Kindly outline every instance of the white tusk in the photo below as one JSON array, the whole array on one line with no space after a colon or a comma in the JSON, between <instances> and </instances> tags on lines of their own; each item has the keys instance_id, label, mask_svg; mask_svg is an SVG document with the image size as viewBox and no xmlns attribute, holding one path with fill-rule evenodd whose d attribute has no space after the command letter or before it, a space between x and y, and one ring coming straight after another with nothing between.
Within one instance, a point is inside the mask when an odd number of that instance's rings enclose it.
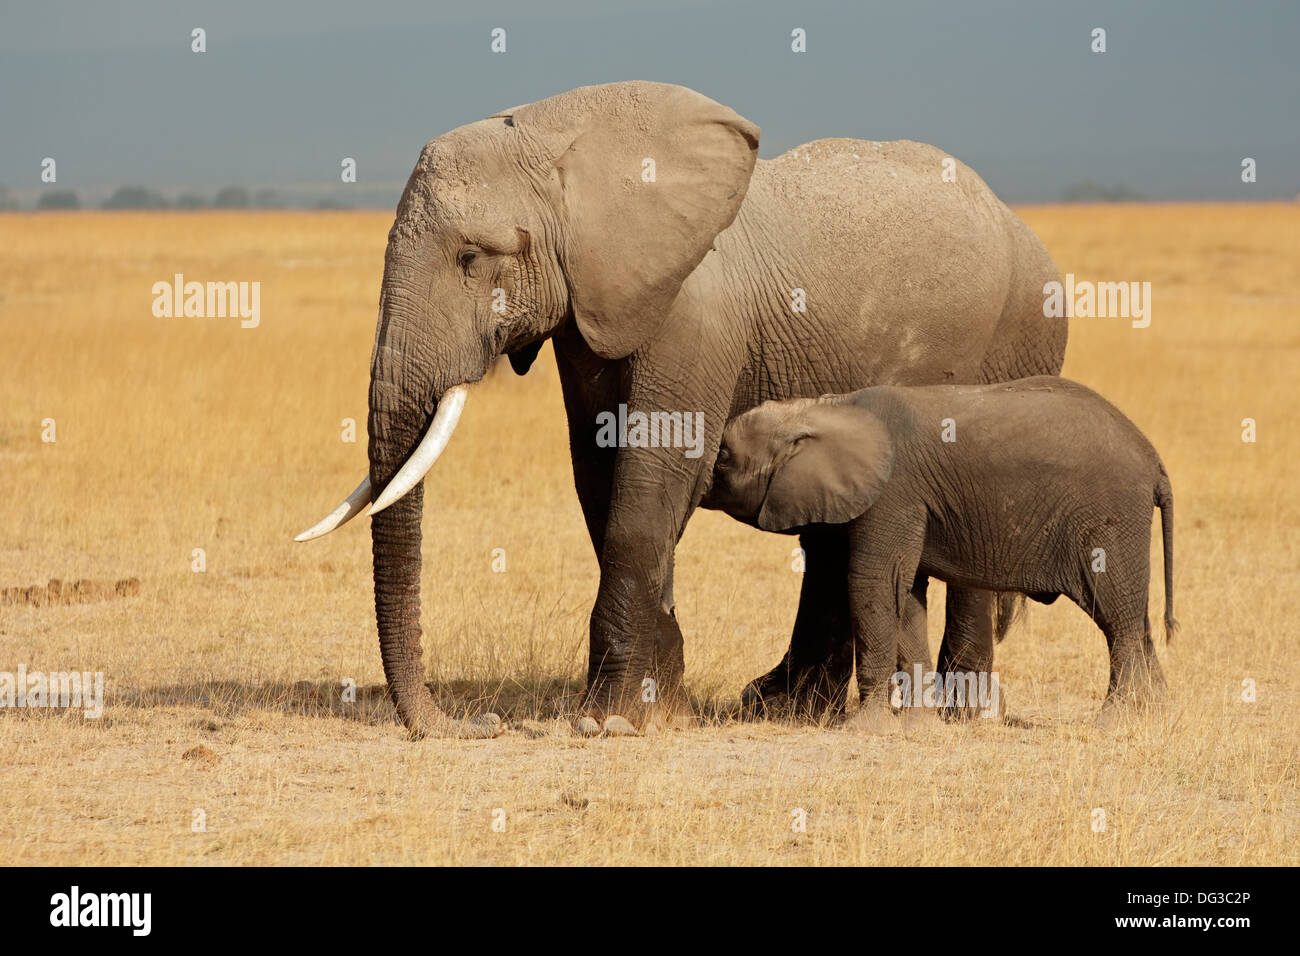
<instances>
[{"instance_id":1,"label":"white tusk","mask_svg":"<svg viewBox=\"0 0 1300 956\"><path fill-rule=\"evenodd\" d=\"M347 499L325 518L314 526L296 536L294 540L300 542L307 541L325 535L348 521L361 511L371 499L371 483L368 475L347 498Z\"/></svg>"},{"instance_id":2,"label":"white tusk","mask_svg":"<svg viewBox=\"0 0 1300 956\"><path fill-rule=\"evenodd\" d=\"M372 516L395 503L421 482L446 447L457 425L464 406L469 386L462 384L448 389L442 396L433 420L419 445L375 501L369 513Z\"/></svg>"}]
</instances>

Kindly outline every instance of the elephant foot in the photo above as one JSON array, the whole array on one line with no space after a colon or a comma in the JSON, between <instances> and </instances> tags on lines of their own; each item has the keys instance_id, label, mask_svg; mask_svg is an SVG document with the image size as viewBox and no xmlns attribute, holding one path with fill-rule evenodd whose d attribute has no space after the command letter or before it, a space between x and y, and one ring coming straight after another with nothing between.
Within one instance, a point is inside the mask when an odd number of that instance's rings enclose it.
<instances>
[{"instance_id":1,"label":"elephant foot","mask_svg":"<svg viewBox=\"0 0 1300 956\"><path fill-rule=\"evenodd\" d=\"M1007 713L1006 695L1004 691L1000 691L996 700L984 705L977 704L962 706L942 707L937 712L938 716L943 720L950 723L963 723L988 719L1005 720Z\"/></svg>"},{"instance_id":2,"label":"elephant foot","mask_svg":"<svg viewBox=\"0 0 1300 956\"><path fill-rule=\"evenodd\" d=\"M1163 699L1148 695L1112 695L1107 698L1093 723L1098 729L1110 732L1121 730L1139 723L1150 717L1162 708Z\"/></svg>"},{"instance_id":3,"label":"elephant foot","mask_svg":"<svg viewBox=\"0 0 1300 956\"><path fill-rule=\"evenodd\" d=\"M898 713L898 717L901 728L907 732L924 730L939 727L944 723L939 714L934 708L920 707L909 707L901 709Z\"/></svg>"},{"instance_id":4,"label":"elephant foot","mask_svg":"<svg viewBox=\"0 0 1300 956\"><path fill-rule=\"evenodd\" d=\"M888 735L898 732L901 728L901 723L888 706L881 704L864 704L855 712L842 720L839 724L839 728L852 733L864 735Z\"/></svg>"},{"instance_id":5,"label":"elephant foot","mask_svg":"<svg viewBox=\"0 0 1300 956\"><path fill-rule=\"evenodd\" d=\"M498 715L494 713L488 713L465 719L458 719L439 713L428 719L413 723L408 732L411 739L435 738L446 739L485 739L497 737L504 732L505 726Z\"/></svg>"},{"instance_id":6,"label":"elephant foot","mask_svg":"<svg viewBox=\"0 0 1300 956\"><path fill-rule=\"evenodd\" d=\"M940 717L946 721L958 723L989 718L1005 719L1007 709L1006 689L1001 686L994 672L985 671L981 672L969 672L959 679L966 681L964 699L950 700L946 694L938 711Z\"/></svg>"},{"instance_id":7,"label":"elephant foot","mask_svg":"<svg viewBox=\"0 0 1300 956\"><path fill-rule=\"evenodd\" d=\"M1158 661L1151 657L1130 668L1120 668L1099 714L1093 723L1099 728L1113 730L1151 715L1155 711L1162 709L1168 698L1167 685Z\"/></svg>"},{"instance_id":8,"label":"elephant foot","mask_svg":"<svg viewBox=\"0 0 1300 956\"><path fill-rule=\"evenodd\" d=\"M698 726L700 720L690 711L681 711L656 710L649 714L642 728L642 732L646 734L655 734L668 731L687 730Z\"/></svg>"},{"instance_id":9,"label":"elephant foot","mask_svg":"<svg viewBox=\"0 0 1300 956\"><path fill-rule=\"evenodd\" d=\"M600 736L615 737L650 735L657 734L662 727L656 722L649 722L641 731L627 718L617 715L608 716L602 722L591 716L585 715L575 721L574 730L579 736L591 738Z\"/></svg>"},{"instance_id":10,"label":"elephant foot","mask_svg":"<svg viewBox=\"0 0 1300 956\"><path fill-rule=\"evenodd\" d=\"M647 678L636 685L610 682L588 690L584 704L574 725L581 736L626 736L689 728L696 725L697 720L679 678L673 681L669 690Z\"/></svg>"},{"instance_id":11,"label":"elephant foot","mask_svg":"<svg viewBox=\"0 0 1300 956\"><path fill-rule=\"evenodd\" d=\"M747 685L741 693L741 718L747 720L758 720L788 717L792 709L792 700L789 694L772 688L764 689L763 678L759 678Z\"/></svg>"},{"instance_id":12,"label":"elephant foot","mask_svg":"<svg viewBox=\"0 0 1300 956\"><path fill-rule=\"evenodd\" d=\"M751 720L774 719L796 719L822 723L841 715L844 711L848 679L839 680L822 668L807 671L803 677L794 677L783 662L778 667L747 685L741 695L742 717Z\"/></svg>"},{"instance_id":13,"label":"elephant foot","mask_svg":"<svg viewBox=\"0 0 1300 956\"><path fill-rule=\"evenodd\" d=\"M1115 732L1132 725L1141 717L1141 710L1132 703L1112 703L1108 700L1092 723L1100 730L1110 732Z\"/></svg>"}]
</instances>

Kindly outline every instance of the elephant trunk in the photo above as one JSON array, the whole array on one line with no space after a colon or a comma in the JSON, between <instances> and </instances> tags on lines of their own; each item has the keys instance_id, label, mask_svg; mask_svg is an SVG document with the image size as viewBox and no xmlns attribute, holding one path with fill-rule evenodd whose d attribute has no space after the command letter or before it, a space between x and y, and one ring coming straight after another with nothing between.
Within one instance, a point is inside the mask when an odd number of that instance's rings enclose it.
<instances>
[{"instance_id":1,"label":"elephant trunk","mask_svg":"<svg viewBox=\"0 0 1300 956\"><path fill-rule=\"evenodd\" d=\"M420 619L421 525L423 488L421 484L391 507L373 518L371 527L374 576L374 597L382 661L389 694L403 723L414 737L431 733L444 719L424 681Z\"/></svg>"},{"instance_id":2,"label":"elephant trunk","mask_svg":"<svg viewBox=\"0 0 1300 956\"><path fill-rule=\"evenodd\" d=\"M438 363L427 351L431 345L416 332L429 321L428 274L415 259L395 256L390 245L381 295L379 325L372 359L369 398L369 481L377 497L371 520L375 611L383 666L389 694L401 720L414 737L446 732L453 722L437 707L426 683L421 643L421 557L423 494L423 470L413 475L407 459L425 459L425 471L432 462L428 447L436 432L450 438L445 415L437 415L439 397L458 382L438 381ZM410 489L382 507L378 498L401 483Z\"/></svg>"},{"instance_id":3,"label":"elephant trunk","mask_svg":"<svg viewBox=\"0 0 1300 956\"><path fill-rule=\"evenodd\" d=\"M380 305L380 317L372 359L369 398L369 471L367 477L328 517L296 537L301 542L327 534L355 516L370 502L375 605L382 660L389 693L400 718L413 736L487 737L500 732L500 719L490 713L469 721L452 720L437 707L425 683L421 644L420 597L423 479L451 438L464 403L469 381L483 376L472 368L484 349L479 342L457 350L455 343L431 342L427 332L431 323L430 276L420 256L396 252L390 238Z\"/></svg>"}]
</instances>

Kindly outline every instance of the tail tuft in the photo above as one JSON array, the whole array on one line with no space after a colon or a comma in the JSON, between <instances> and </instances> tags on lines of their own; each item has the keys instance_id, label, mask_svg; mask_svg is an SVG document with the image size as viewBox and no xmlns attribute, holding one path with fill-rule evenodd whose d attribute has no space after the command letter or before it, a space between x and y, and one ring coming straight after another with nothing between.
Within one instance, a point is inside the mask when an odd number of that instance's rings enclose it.
<instances>
[{"instance_id":1,"label":"tail tuft","mask_svg":"<svg viewBox=\"0 0 1300 956\"><path fill-rule=\"evenodd\" d=\"M1013 592L999 592L994 603L994 635L995 643L1001 643L1012 626L1023 614L1027 605L1025 595Z\"/></svg>"}]
</instances>

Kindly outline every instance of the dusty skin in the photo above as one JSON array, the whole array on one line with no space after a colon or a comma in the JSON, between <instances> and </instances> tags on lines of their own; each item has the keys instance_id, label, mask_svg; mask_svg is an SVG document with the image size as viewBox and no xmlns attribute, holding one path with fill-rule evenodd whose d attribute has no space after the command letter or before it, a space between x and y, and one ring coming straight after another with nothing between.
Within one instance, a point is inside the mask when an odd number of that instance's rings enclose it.
<instances>
[{"instance_id":1,"label":"dusty skin","mask_svg":"<svg viewBox=\"0 0 1300 956\"><path fill-rule=\"evenodd\" d=\"M140 579L139 593L97 602L0 605L0 670L104 670L107 702L100 720L56 711L0 711L0 861L44 864L451 863L837 863L1296 864L1300 705L1295 658L1300 542L1294 371L1300 358L1300 206L1173 206L1018 208L1065 273L1154 283L1151 328L1134 330L1125 319L1076 320L1064 370L1119 406L1157 445L1178 491L1178 640L1158 649L1171 693L1163 715L1109 734L1091 726L1107 680L1106 642L1077 607L1034 605L996 653L1010 721L956 727L926 722L879 740L814 727L729 721L745 681L775 663L787 644L798 591L789 538L756 532L716 512L696 515L679 549L678 612L687 641L687 685L708 722L701 728L646 737L563 737L557 722L581 693L597 568L572 486L559 384L548 348L525 379L502 373L480 388L429 487L423 595L426 663L440 701L458 714L495 709L512 728L496 741L407 741L384 697L370 590L370 538L360 522L307 547L290 539L364 468L367 368L390 213L0 215L0 472L14 489L0 521L0 585ZM232 319L154 319L149 288L181 267L188 278L260 280L263 321L253 330ZM341 442L342 419L357 419L357 444ZM1258 442L1242 443L1242 419L1255 419ZM943 615L930 617L931 653L937 651ZM43 419L55 419L57 442L41 443ZM1164 600L1158 574L1151 583L1153 616ZM492 572L493 548L505 548L506 572ZM356 704L341 700L343 680L356 681ZM192 572L193 549L205 549L206 572Z\"/></svg>"}]
</instances>

